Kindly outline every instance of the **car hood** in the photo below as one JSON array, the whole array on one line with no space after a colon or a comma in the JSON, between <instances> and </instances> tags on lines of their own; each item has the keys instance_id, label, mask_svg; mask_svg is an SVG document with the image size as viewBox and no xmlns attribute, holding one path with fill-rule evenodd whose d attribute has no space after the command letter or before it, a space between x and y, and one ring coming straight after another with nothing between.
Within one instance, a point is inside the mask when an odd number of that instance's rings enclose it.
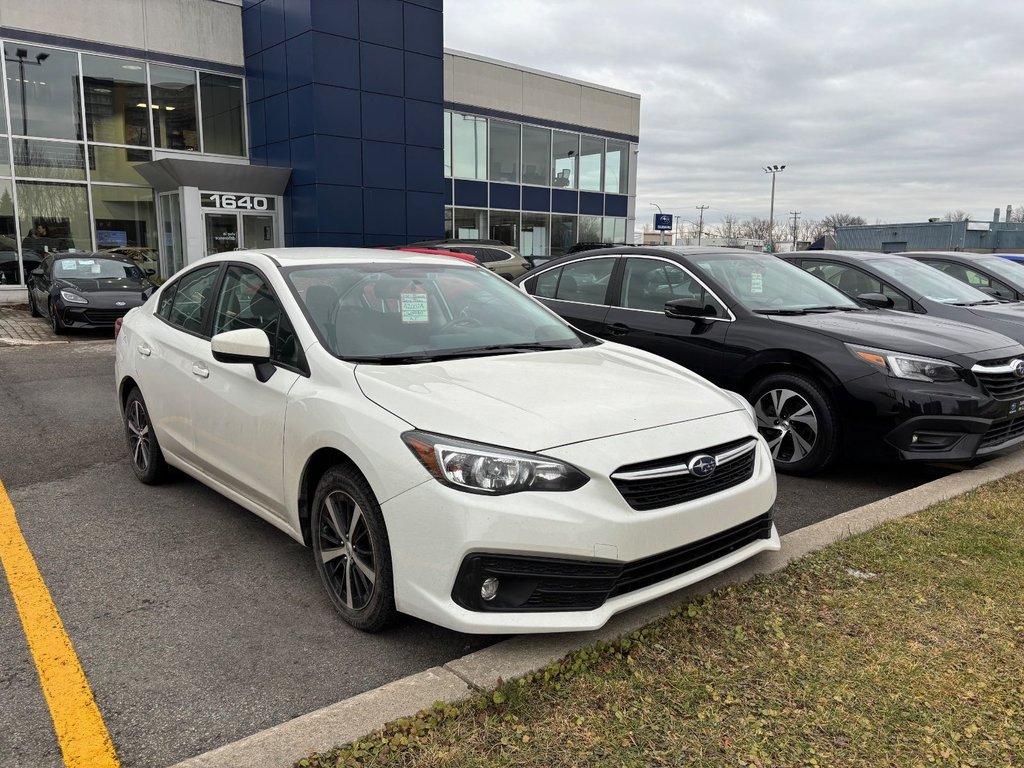
<instances>
[{"instance_id":1,"label":"car hood","mask_svg":"<svg viewBox=\"0 0 1024 768\"><path fill-rule=\"evenodd\" d=\"M419 429L505 447L534 451L742 410L737 400L695 374L651 354L610 343L578 349L537 352L399 366L358 365L355 376L365 396Z\"/></svg>"},{"instance_id":2,"label":"car hood","mask_svg":"<svg viewBox=\"0 0 1024 768\"><path fill-rule=\"evenodd\" d=\"M79 292L88 294L97 293L122 293L138 295L151 285L148 281L126 278L103 278L97 279L75 278L60 278L54 281L59 288L70 288Z\"/></svg>"},{"instance_id":3,"label":"car hood","mask_svg":"<svg viewBox=\"0 0 1024 768\"><path fill-rule=\"evenodd\" d=\"M861 312L837 312L791 316L769 316L772 321L801 327L844 342L928 357L974 362L981 359L1012 355L1020 353L1020 344L1010 337L965 323L886 310Z\"/></svg>"}]
</instances>

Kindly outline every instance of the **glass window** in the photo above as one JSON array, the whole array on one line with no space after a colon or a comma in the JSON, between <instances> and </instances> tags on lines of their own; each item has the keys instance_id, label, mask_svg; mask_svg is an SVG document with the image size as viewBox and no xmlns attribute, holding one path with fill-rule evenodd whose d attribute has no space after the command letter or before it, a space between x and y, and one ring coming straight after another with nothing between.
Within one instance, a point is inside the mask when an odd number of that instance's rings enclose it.
<instances>
[{"instance_id":1,"label":"glass window","mask_svg":"<svg viewBox=\"0 0 1024 768\"><path fill-rule=\"evenodd\" d=\"M628 142L608 139L605 160L604 192L614 194L626 194L628 186Z\"/></svg>"},{"instance_id":2,"label":"glass window","mask_svg":"<svg viewBox=\"0 0 1024 768\"><path fill-rule=\"evenodd\" d=\"M579 229L578 232L578 242L584 243L588 243L602 242L602 217L596 216L580 216L578 220Z\"/></svg>"},{"instance_id":3,"label":"glass window","mask_svg":"<svg viewBox=\"0 0 1024 768\"><path fill-rule=\"evenodd\" d=\"M69 142L55 142L15 139L13 142L15 175L21 177L44 178L67 180L86 180L83 145Z\"/></svg>"},{"instance_id":4,"label":"glass window","mask_svg":"<svg viewBox=\"0 0 1024 768\"><path fill-rule=\"evenodd\" d=\"M151 108L154 122L155 146L165 149L199 151L196 102L196 73L191 70L162 66L150 65L152 101Z\"/></svg>"},{"instance_id":5,"label":"glass window","mask_svg":"<svg viewBox=\"0 0 1024 768\"><path fill-rule=\"evenodd\" d=\"M76 53L7 42L3 47L8 79L11 127L13 134L49 138L82 139L81 113L80 108L78 58Z\"/></svg>"},{"instance_id":6,"label":"glass window","mask_svg":"<svg viewBox=\"0 0 1024 768\"><path fill-rule=\"evenodd\" d=\"M604 139L586 136L582 136L579 166L579 186L581 190L598 192L602 191L601 179L604 156Z\"/></svg>"},{"instance_id":7,"label":"glass window","mask_svg":"<svg viewBox=\"0 0 1024 768\"><path fill-rule=\"evenodd\" d=\"M615 256L606 258L589 259L565 265L562 270L555 293L555 299L594 304L605 304L608 284L616 260Z\"/></svg>"},{"instance_id":8,"label":"glass window","mask_svg":"<svg viewBox=\"0 0 1024 768\"><path fill-rule=\"evenodd\" d=\"M505 211L491 211L489 219L490 227L490 239L498 240L507 245L514 246L518 243L520 216L519 212Z\"/></svg>"},{"instance_id":9,"label":"glass window","mask_svg":"<svg viewBox=\"0 0 1024 768\"><path fill-rule=\"evenodd\" d=\"M10 177L11 175L10 156L8 142L6 137L0 137L0 177Z\"/></svg>"},{"instance_id":10,"label":"glass window","mask_svg":"<svg viewBox=\"0 0 1024 768\"><path fill-rule=\"evenodd\" d=\"M556 291L562 270L561 268L547 270L537 277L527 281L526 285L528 292L538 297L545 298L555 298Z\"/></svg>"},{"instance_id":11,"label":"glass window","mask_svg":"<svg viewBox=\"0 0 1024 768\"><path fill-rule=\"evenodd\" d=\"M144 269L155 269L156 227L155 206L152 189L92 185L92 196L97 248L113 248L138 249L137 260Z\"/></svg>"},{"instance_id":12,"label":"glass window","mask_svg":"<svg viewBox=\"0 0 1024 768\"><path fill-rule=\"evenodd\" d=\"M487 122L485 118L452 113L452 135L453 175L460 178L479 179L487 179Z\"/></svg>"},{"instance_id":13,"label":"glass window","mask_svg":"<svg viewBox=\"0 0 1024 768\"><path fill-rule=\"evenodd\" d=\"M134 149L88 145L89 168L92 181L125 183L143 185L149 184L135 169L137 164L152 160L152 152L145 149Z\"/></svg>"},{"instance_id":14,"label":"glass window","mask_svg":"<svg viewBox=\"0 0 1024 768\"><path fill-rule=\"evenodd\" d=\"M0 134L7 134L6 108L5 87L4 79L0 76ZM6 59L6 51L4 55Z\"/></svg>"},{"instance_id":15,"label":"glass window","mask_svg":"<svg viewBox=\"0 0 1024 768\"><path fill-rule=\"evenodd\" d=\"M250 268L231 266L227 271L220 292L214 317L213 334L247 328L258 328L266 332L271 342L271 358L273 362L293 367L298 367L298 350L293 329L273 292L262 276Z\"/></svg>"},{"instance_id":16,"label":"glass window","mask_svg":"<svg viewBox=\"0 0 1024 768\"><path fill-rule=\"evenodd\" d=\"M161 195L161 217L164 253L167 261L166 275L172 275L184 267L184 256L182 247L181 217L179 196L177 192Z\"/></svg>"},{"instance_id":17,"label":"glass window","mask_svg":"<svg viewBox=\"0 0 1024 768\"><path fill-rule=\"evenodd\" d=\"M601 241L616 244L625 244L625 240L626 218L604 217L602 224L602 236Z\"/></svg>"},{"instance_id":18,"label":"glass window","mask_svg":"<svg viewBox=\"0 0 1024 768\"><path fill-rule=\"evenodd\" d=\"M212 302L212 291L221 268L217 265L192 271L179 280L165 318L168 322L188 332L203 335L206 315Z\"/></svg>"},{"instance_id":19,"label":"glass window","mask_svg":"<svg viewBox=\"0 0 1024 768\"><path fill-rule=\"evenodd\" d=\"M522 180L524 184L542 185L547 186L551 177L551 129L523 125L522 134L522 165L523 169Z\"/></svg>"},{"instance_id":20,"label":"glass window","mask_svg":"<svg viewBox=\"0 0 1024 768\"><path fill-rule=\"evenodd\" d=\"M7 179L0 179L0 285L15 285L20 283L18 251L13 200L12 182Z\"/></svg>"},{"instance_id":21,"label":"glass window","mask_svg":"<svg viewBox=\"0 0 1024 768\"><path fill-rule=\"evenodd\" d=\"M660 260L637 258L630 258L626 260L621 293L621 307L664 313L665 302L682 298L699 300L706 308L710 307L713 311L708 314L713 317L727 317L725 307L697 281L679 267Z\"/></svg>"},{"instance_id":22,"label":"glass window","mask_svg":"<svg viewBox=\"0 0 1024 768\"><path fill-rule=\"evenodd\" d=\"M89 219L86 186L40 182L17 181L18 215L22 235L22 253L26 268L35 268L46 252L83 251L92 250L92 240ZM30 266L29 259L35 260L35 264Z\"/></svg>"},{"instance_id":23,"label":"glass window","mask_svg":"<svg viewBox=\"0 0 1024 768\"><path fill-rule=\"evenodd\" d=\"M579 148L580 138L579 134L560 131L553 131L553 152L554 164L552 182L552 186L573 188L577 187L576 165Z\"/></svg>"},{"instance_id":24,"label":"glass window","mask_svg":"<svg viewBox=\"0 0 1024 768\"><path fill-rule=\"evenodd\" d=\"M446 205L444 213L445 221L444 225L445 239L454 239L453 218L453 208Z\"/></svg>"},{"instance_id":25,"label":"glass window","mask_svg":"<svg viewBox=\"0 0 1024 768\"><path fill-rule=\"evenodd\" d=\"M550 227L550 214L523 212L521 233L519 249L522 256L547 256L549 252L549 242L548 238Z\"/></svg>"},{"instance_id":26,"label":"glass window","mask_svg":"<svg viewBox=\"0 0 1024 768\"><path fill-rule=\"evenodd\" d=\"M150 146L149 114L145 67L143 62L131 60L83 54L82 61L87 136L89 140L106 143Z\"/></svg>"},{"instance_id":27,"label":"glass window","mask_svg":"<svg viewBox=\"0 0 1024 768\"><path fill-rule=\"evenodd\" d=\"M444 173L445 177L452 177L452 113L449 111L444 111Z\"/></svg>"},{"instance_id":28,"label":"glass window","mask_svg":"<svg viewBox=\"0 0 1024 768\"><path fill-rule=\"evenodd\" d=\"M551 219L551 256L563 256L569 248L577 242L576 234L577 216L552 214Z\"/></svg>"},{"instance_id":29,"label":"glass window","mask_svg":"<svg viewBox=\"0 0 1024 768\"><path fill-rule=\"evenodd\" d=\"M241 156L246 155L244 132L244 107L242 79L228 76L204 73L199 74L201 94L203 138L203 151L207 153Z\"/></svg>"},{"instance_id":30,"label":"glass window","mask_svg":"<svg viewBox=\"0 0 1024 768\"><path fill-rule=\"evenodd\" d=\"M490 120L490 177L491 181L519 182L520 138L521 128L519 124L500 121Z\"/></svg>"},{"instance_id":31,"label":"glass window","mask_svg":"<svg viewBox=\"0 0 1024 768\"><path fill-rule=\"evenodd\" d=\"M921 261L963 282L975 287L984 287L993 289L1005 297L1013 297L1013 291L1009 286L992 278L986 274L954 262L939 260L928 260L922 259Z\"/></svg>"},{"instance_id":32,"label":"glass window","mask_svg":"<svg viewBox=\"0 0 1024 768\"><path fill-rule=\"evenodd\" d=\"M454 208L454 239L480 239L485 237L484 233L487 232L487 211L478 209Z\"/></svg>"}]
</instances>

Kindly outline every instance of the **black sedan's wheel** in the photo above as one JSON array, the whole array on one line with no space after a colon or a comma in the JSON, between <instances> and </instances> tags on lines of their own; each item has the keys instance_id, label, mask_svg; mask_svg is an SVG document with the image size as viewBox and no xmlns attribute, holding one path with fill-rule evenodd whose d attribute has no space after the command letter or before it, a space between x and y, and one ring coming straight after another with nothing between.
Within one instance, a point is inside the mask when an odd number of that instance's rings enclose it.
<instances>
[{"instance_id":1,"label":"black sedan's wheel","mask_svg":"<svg viewBox=\"0 0 1024 768\"><path fill-rule=\"evenodd\" d=\"M168 468L154 433L146 405L138 388L134 388L128 396L124 411L124 422L131 466L138 479L145 484L159 484L167 477Z\"/></svg>"},{"instance_id":2,"label":"black sedan's wheel","mask_svg":"<svg viewBox=\"0 0 1024 768\"><path fill-rule=\"evenodd\" d=\"M30 316L34 318L41 317L41 313L38 308L33 297L31 287L28 287L28 305Z\"/></svg>"},{"instance_id":3,"label":"black sedan's wheel","mask_svg":"<svg viewBox=\"0 0 1024 768\"><path fill-rule=\"evenodd\" d=\"M319 484L313 502L311 521L312 542L316 565L322 581L335 607L347 622L358 629L370 632L380 631L393 623L397 616L394 600L393 580L389 541L380 508L366 480L352 467L336 466L326 471Z\"/></svg>"},{"instance_id":4,"label":"black sedan's wheel","mask_svg":"<svg viewBox=\"0 0 1024 768\"><path fill-rule=\"evenodd\" d=\"M53 333L57 335L63 335L67 333L67 329L61 320L59 315L59 311L51 300L48 305L48 312Z\"/></svg>"},{"instance_id":5,"label":"black sedan's wheel","mask_svg":"<svg viewBox=\"0 0 1024 768\"><path fill-rule=\"evenodd\" d=\"M755 388L752 395L758 431L767 440L777 471L800 475L812 474L828 466L837 456L838 428L834 409L827 395L811 378L798 374L779 374L764 378Z\"/></svg>"}]
</instances>

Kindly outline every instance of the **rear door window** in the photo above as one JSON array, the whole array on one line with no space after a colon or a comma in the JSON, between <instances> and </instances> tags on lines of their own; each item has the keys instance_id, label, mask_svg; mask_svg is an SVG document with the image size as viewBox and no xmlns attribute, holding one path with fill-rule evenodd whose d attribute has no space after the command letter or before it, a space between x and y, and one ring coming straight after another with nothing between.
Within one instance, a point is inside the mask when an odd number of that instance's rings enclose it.
<instances>
[{"instance_id":1,"label":"rear door window","mask_svg":"<svg viewBox=\"0 0 1024 768\"><path fill-rule=\"evenodd\" d=\"M199 269L182 276L176 283L175 290L164 315L158 314L170 324L192 334L203 336L207 318L213 303L212 296L214 286L220 273L220 264L210 267Z\"/></svg>"}]
</instances>

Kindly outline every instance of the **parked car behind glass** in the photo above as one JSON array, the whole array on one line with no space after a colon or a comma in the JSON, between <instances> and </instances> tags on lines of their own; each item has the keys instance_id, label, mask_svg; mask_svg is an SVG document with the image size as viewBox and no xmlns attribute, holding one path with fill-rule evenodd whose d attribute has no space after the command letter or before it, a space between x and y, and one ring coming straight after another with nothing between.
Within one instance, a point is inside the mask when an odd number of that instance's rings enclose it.
<instances>
[{"instance_id":1,"label":"parked car behind glass","mask_svg":"<svg viewBox=\"0 0 1024 768\"><path fill-rule=\"evenodd\" d=\"M370 249L283 249L222 254L191 265L160 288L152 301L128 314L116 340L115 375L132 467L141 482L157 483L171 465L200 480L310 547L327 594L344 619L362 630L381 630L400 611L465 632L568 631L601 627L613 614L714 574L761 551L780 548L773 520L776 481L766 445L757 433L749 404L659 357L588 337L486 270L443 256Z\"/></svg>"},{"instance_id":2,"label":"parked car behind glass","mask_svg":"<svg viewBox=\"0 0 1024 768\"><path fill-rule=\"evenodd\" d=\"M584 332L659 354L726 388L745 394L754 406L761 435L768 441L778 471L811 474L833 463L842 454L864 458L898 457L907 460L966 460L1008 449L1024 441L1024 347L1010 337L966 325L875 309L856 302L828 284L775 257L737 249L628 246L561 257L515 282Z\"/></svg>"}]
</instances>

